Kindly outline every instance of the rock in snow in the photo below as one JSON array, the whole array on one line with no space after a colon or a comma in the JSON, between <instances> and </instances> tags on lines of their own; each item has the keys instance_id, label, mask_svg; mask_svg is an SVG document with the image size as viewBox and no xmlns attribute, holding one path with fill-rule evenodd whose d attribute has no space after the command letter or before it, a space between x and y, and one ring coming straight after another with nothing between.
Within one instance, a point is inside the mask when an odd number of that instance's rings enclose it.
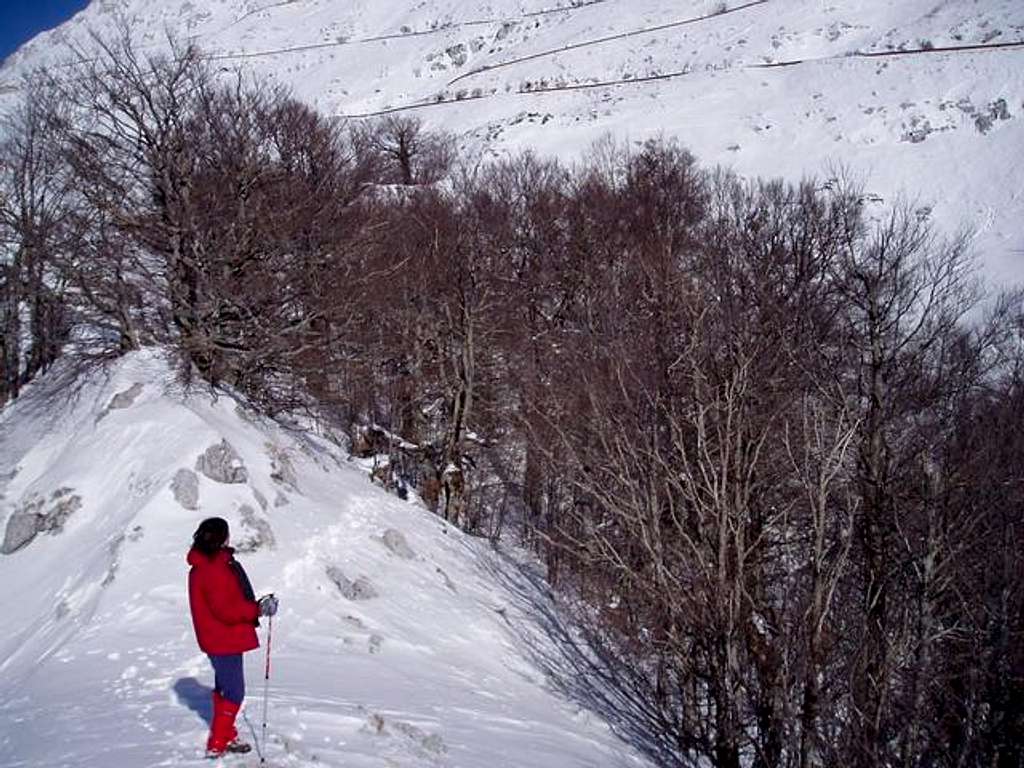
<instances>
[{"instance_id":1,"label":"rock in snow","mask_svg":"<svg viewBox=\"0 0 1024 768\"><path fill-rule=\"evenodd\" d=\"M414 559L417 555L408 544L403 533L393 528L388 528L384 533L381 540L385 547L394 554L403 559Z\"/></svg>"},{"instance_id":2,"label":"rock in snow","mask_svg":"<svg viewBox=\"0 0 1024 768\"><path fill-rule=\"evenodd\" d=\"M117 410L130 408L144 389L144 385L140 383L136 382L128 389L122 392L115 394L108 406L108 410Z\"/></svg>"},{"instance_id":3,"label":"rock in snow","mask_svg":"<svg viewBox=\"0 0 1024 768\"><path fill-rule=\"evenodd\" d=\"M326 570L326 574L347 600L360 601L376 598L380 595L367 577L361 576L354 580L350 580L338 566L329 566Z\"/></svg>"},{"instance_id":4,"label":"rock in snow","mask_svg":"<svg viewBox=\"0 0 1024 768\"><path fill-rule=\"evenodd\" d=\"M133 405L144 388L143 384L136 382L128 389L117 393L113 396L107 406L96 418L97 424L112 411L128 409Z\"/></svg>"},{"instance_id":5,"label":"rock in snow","mask_svg":"<svg viewBox=\"0 0 1024 768\"><path fill-rule=\"evenodd\" d=\"M266 448L272 463L272 467L270 476L272 480L290 490L297 491L298 487L298 481L292 461L287 451L272 443L267 443Z\"/></svg>"},{"instance_id":6,"label":"rock in snow","mask_svg":"<svg viewBox=\"0 0 1024 768\"><path fill-rule=\"evenodd\" d=\"M0 554L11 554L29 543L38 533L37 521L38 517L34 512L22 509L16 509L9 518L6 527L4 540L0 548Z\"/></svg>"},{"instance_id":7,"label":"rock in snow","mask_svg":"<svg viewBox=\"0 0 1024 768\"><path fill-rule=\"evenodd\" d=\"M241 532L236 534L233 539L236 550L243 553L254 552L264 547L273 549L276 543L272 529L268 521L259 517L251 506L244 504L238 509L241 517Z\"/></svg>"},{"instance_id":8,"label":"rock in snow","mask_svg":"<svg viewBox=\"0 0 1024 768\"><path fill-rule=\"evenodd\" d=\"M170 486L175 498L182 507L188 510L197 510L199 494L198 476L193 471L186 468L181 468L175 474Z\"/></svg>"},{"instance_id":9,"label":"rock in snow","mask_svg":"<svg viewBox=\"0 0 1024 768\"><path fill-rule=\"evenodd\" d=\"M3 543L0 547L0 554L10 554L27 545L39 533L59 533L69 517L82 507L82 498L72 493L72 489L64 487L54 492L49 501L42 497L34 494L14 510L8 520Z\"/></svg>"},{"instance_id":10,"label":"rock in snow","mask_svg":"<svg viewBox=\"0 0 1024 768\"><path fill-rule=\"evenodd\" d=\"M195 467L196 471L217 482L227 484L242 484L248 481L248 473L238 453L227 440L223 439L220 443L211 446L197 459Z\"/></svg>"}]
</instances>

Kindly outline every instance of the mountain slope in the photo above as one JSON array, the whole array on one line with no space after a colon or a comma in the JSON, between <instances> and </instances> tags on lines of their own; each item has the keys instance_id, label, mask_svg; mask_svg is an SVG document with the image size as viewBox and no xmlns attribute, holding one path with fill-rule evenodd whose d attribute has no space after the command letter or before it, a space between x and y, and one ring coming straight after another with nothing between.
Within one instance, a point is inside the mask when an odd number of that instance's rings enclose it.
<instances>
[{"instance_id":1,"label":"mountain slope","mask_svg":"<svg viewBox=\"0 0 1024 768\"><path fill-rule=\"evenodd\" d=\"M199 762L206 734L211 670L195 643L187 608L185 551L200 518L224 515L257 591L278 593L282 607L273 624L268 757L270 765L522 767L647 766L617 739L602 720L558 693L545 671L560 655L550 623L557 614L533 569L466 537L414 503L401 502L371 485L366 468L350 462L329 441L259 421L224 397L178 393L167 365L153 351L133 354L70 396L57 371L33 385L0 415L0 530L9 530L11 517L29 508L45 517L66 499L78 499L64 518L11 553L0 555L0 612L8 628L0 648L0 766L131 768ZM261 723L264 650L247 654L248 714L241 728L250 739ZM186 478L202 455L212 476L243 481L223 483L195 471L198 508L193 510ZM219 462L217 447L225 440L238 455Z\"/></svg>"},{"instance_id":2,"label":"mountain slope","mask_svg":"<svg viewBox=\"0 0 1024 768\"><path fill-rule=\"evenodd\" d=\"M908 0L898 3L876 0L840 4L817 0L748 0L744 2L637 0L474 2L427 0L417 3L309 0L186 0L167 4L144 0L97 0L69 23L28 43L0 72L10 100L21 72L61 57L63 42L85 39L86 30L109 31L118 16L135 20L135 32L145 44L159 45L165 28L193 38L224 67L242 65L292 86L297 95L330 114L354 118L396 109L420 116L430 126L454 130L466 149L496 156L526 148L574 159L605 132L635 142L656 135L676 136L706 164L725 163L746 174L829 176L839 164L863 181L871 199L892 202L902 193L916 198L921 215L933 215L942 231L971 228L988 276L998 285L1024 276L1024 205L1020 185L1024 140L1024 6L1014 0Z\"/></svg>"}]
</instances>

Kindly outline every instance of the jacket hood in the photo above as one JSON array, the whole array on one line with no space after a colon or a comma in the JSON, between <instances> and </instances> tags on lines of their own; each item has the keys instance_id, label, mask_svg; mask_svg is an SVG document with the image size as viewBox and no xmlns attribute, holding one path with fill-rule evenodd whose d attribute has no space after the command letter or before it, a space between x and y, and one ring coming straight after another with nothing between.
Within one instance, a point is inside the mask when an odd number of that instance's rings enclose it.
<instances>
[{"instance_id":1,"label":"jacket hood","mask_svg":"<svg viewBox=\"0 0 1024 768\"><path fill-rule=\"evenodd\" d=\"M193 547L188 551L186 560L189 565L195 567L199 567L219 561L226 562L232 558L235 550L230 547L222 547L213 557L209 557Z\"/></svg>"}]
</instances>

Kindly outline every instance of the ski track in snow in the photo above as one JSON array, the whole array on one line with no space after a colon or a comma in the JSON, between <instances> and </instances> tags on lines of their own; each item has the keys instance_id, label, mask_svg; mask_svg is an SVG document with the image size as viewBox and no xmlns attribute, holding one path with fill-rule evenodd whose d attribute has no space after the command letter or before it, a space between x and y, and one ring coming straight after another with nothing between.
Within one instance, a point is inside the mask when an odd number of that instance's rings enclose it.
<instances>
[{"instance_id":1,"label":"ski track in snow","mask_svg":"<svg viewBox=\"0 0 1024 768\"><path fill-rule=\"evenodd\" d=\"M259 592L275 591L282 603L273 625L267 760L270 766L345 766L349 768L506 768L637 767L649 765L615 737L602 719L558 693L523 638L544 635L531 613L534 604L551 608L542 584L482 542L471 540L416 504L390 497L369 482L367 468L314 435L297 440L282 429L239 414L231 398L176 392L169 367L152 351L133 354L83 388L81 398L41 408L56 380L47 376L0 414L0 466L20 466L5 489L0 526L19 499L60 486L72 486L84 501L58 534L40 534L24 548L0 558L0 611L14 628L0 646L0 763L3 768L80 768L203 765L212 671L195 643L187 609L185 550L198 519L216 513L230 519L234 542L242 538L241 509L246 503L271 525L276 545L239 555ZM167 488L174 473L223 438L236 449L249 473L248 483L227 485L200 476L199 510L185 510ZM246 654L248 694L238 729L254 744L261 736L264 650ZM378 596L347 600L326 573L329 567L372 584ZM269 443L291 458L296 483L287 489L273 480ZM399 531L409 550L401 557L386 546L384 532ZM127 408L110 409L114 397L140 383L139 394ZM260 508L253 490L270 500L279 490L289 497L288 506ZM259 765L256 752L224 759L224 765ZM13 429L38 441L8 440Z\"/></svg>"}]
</instances>

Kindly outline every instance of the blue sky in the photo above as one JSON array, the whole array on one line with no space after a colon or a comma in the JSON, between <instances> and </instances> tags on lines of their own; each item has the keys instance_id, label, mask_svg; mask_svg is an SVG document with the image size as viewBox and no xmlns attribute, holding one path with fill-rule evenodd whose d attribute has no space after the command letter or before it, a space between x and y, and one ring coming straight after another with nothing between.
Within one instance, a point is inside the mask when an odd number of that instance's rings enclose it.
<instances>
[{"instance_id":1,"label":"blue sky","mask_svg":"<svg viewBox=\"0 0 1024 768\"><path fill-rule=\"evenodd\" d=\"M40 32L58 25L88 5L88 0L0 0L0 60L4 59L22 44Z\"/></svg>"}]
</instances>

